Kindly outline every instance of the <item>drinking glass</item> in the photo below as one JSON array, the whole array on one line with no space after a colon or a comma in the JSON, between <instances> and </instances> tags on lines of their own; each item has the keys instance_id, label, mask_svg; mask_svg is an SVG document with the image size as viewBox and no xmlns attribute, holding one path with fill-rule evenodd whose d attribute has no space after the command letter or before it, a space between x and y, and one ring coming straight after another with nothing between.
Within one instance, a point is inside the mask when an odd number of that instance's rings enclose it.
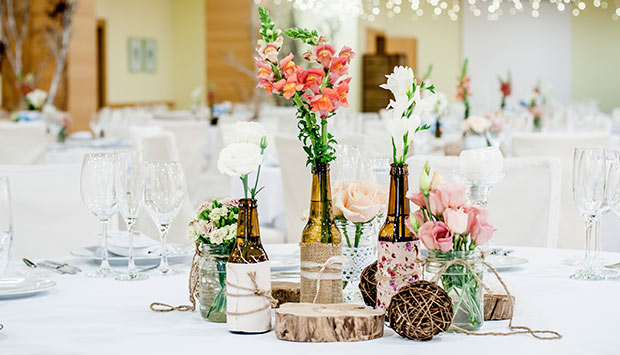
<instances>
[{"instance_id":1,"label":"drinking glass","mask_svg":"<svg viewBox=\"0 0 620 355\"><path fill-rule=\"evenodd\" d=\"M87 274L88 277L110 277L114 276L114 272L111 268L108 259L107 236L107 224L111 217L117 212L114 178L116 158L116 153L97 153L85 155L82 166L81 175L81 194L83 202L91 213L101 221L102 225L102 236L103 244L101 265L98 270Z\"/></svg>"},{"instance_id":2,"label":"drinking glass","mask_svg":"<svg viewBox=\"0 0 620 355\"><path fill-rule=\"evenodd\" d=\"M147 211L155 223L158 227L160 233L161 253L160 266L153 272L162 275L168 275L176 272L168 266L166 238L170 224L176 216L184 202L185 198L186 185L184 173L181 165L177 162L150 162L145 165L145 178L144 205Z\"/></svg>"},{"instance_id":3,"label":"drinking glass","mask_svg":"<svg viewBox=\"0 0 620 355\"><path fill-rule=\"evenodd\" d=\"M586 231L586 239L585 258L583 266L574 274L569 277L573 279L584 280L600 280L604 279L597 261L598 259L598 252L596 242L598 238L593 235L593 231L597 231L595 224L598 215L604 206L605 196L606 174L606 153L604 148L576 148L574 152L573 169L573 193L577 208L582 215L585 221Z\"/></svg>"},{"instance_id":4,"label":"drinking glass","mask_svg":"<svg viewBox=\"0 0 620 355\"><path fill-rule=\"evenodd\" d=\"M126 273L118 273L114 278L123 281L143 280L148 278L147 273L139 273L135 265L134 256L134 229L142 202L144 190L143 162L141 153L137 151L122 151L117 153L115 180L115 186L117 197L117 203L118 209L127 226L128 232L128 267Z\"/></svg>"},{"instance_id":5,"label":"drinking glass","mask_svg":"<svg viewBox=\"0 0 620 355\"><path fill-rule=\"evenodd\" d=\"M7 177L0 177L0 278L8 266L10 256L10 252L12 241L12 230L11 207L11 203L9 182Z\"/></svg>"}]
</instances>

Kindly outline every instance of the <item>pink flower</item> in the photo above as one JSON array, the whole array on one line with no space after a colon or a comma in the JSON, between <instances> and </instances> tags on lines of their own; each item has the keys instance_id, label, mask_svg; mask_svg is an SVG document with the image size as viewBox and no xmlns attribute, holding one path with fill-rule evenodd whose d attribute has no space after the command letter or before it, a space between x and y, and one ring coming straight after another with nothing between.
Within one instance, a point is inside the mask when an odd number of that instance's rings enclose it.
<instances>
[{"instance_id":1,"label":"pink flower","mask_svg":"<svg viewBox=\"0 0 620 355\"><path fill-rule=\"evenodd\" d=\"M415 191L409 190L406 194L406 198L416 205L421 208L426 208L426 200L424 196L420 190Z\"/></svg>"},{"instance_id":2,"label":"pink flower","mask_svg":"<svg viewBox=\"0 0 620 355\"><path fill-rule=\"evenodd\" d=\"M339 57L343 57L347 59L346 60L347 64L349 64L351 60L355 57L356 53L349 47L348 46L344 46L341 50L339 54Z\"/></svg>"},{"instance_id":3,"label":"pink flower","mask_svg":"<svg viewBox=\"0 0 620 355\"><path fill-rule=\"evenodd\" d=\"M319 112L322 118L327 117L328 113L333 112L335 109L333 101L337 99L337 93L335 89L327 88L323 88L321 94L317 94L309 100L312 106L311 112Z\"/></svg>"},{"instance_id":4,"label":"pink flower","mask_svg":"<svg viewBox=\"0 0 620 355\"><path fill-rule=\"evenodd\" d=\"M471 206L463 209L468 216L468 229L471 235L471 239L476 245L480 245L485 243L492 238L493 234L496 230L488 221L489 214L490 214L488 209L476 206Z\"/></svg>"},{"instance_id":5,"label":"pink flower","mask_svg":"<svg viewBox=\"0 0 620 355\"><path fill-rule=\"evenodd\" d=\"M435 250L438 249L442 251L450 251L453 247L453 236L445 223L438 221L428 222L421 226L418 232L418 236L426 247L431 250Z\"/></svg>"},{"instance_id":6,"label":"pink flower","mask_svg":"<svg viewBox=\"0 0 620 355\"><path fill-rule=\"evenodd\" d=\"M274 84L274 88L278 91L281 91L283 96L287 99L290 99L294 95L296 91L303 90L304 84L299 82L295 73L291 75L286 79L282 79Z\"/></svg>"},{"instance_id":7,"label":"pink flower","mask_svg":"<svg viewBox=\"0 0 620 355\"><path fill-rule=\"evenodd\" d=\"M436 189L437 190L433 190L429 191L429 195L428 198L430 206L430 210L433 215L438 216L442 214L447 206L446 205L442 196L442 192L440 190Z\"/></svg>"},{"instance_id":8,"label":"pink flower","mask_svg":"<svg viewBox=\"0 0 620 355\"><path fill-rule=\"evenodd\" d=\"M344 57L336 57L331 60L330 67L330 73L329 77L330 83L335 84L339 78L348 73L347 59Z\"/></svg>"},{"instance_id":9,"label":"pink flower","mask_svg":"<svg viewBox=\"0 0 620 355\"><path fill-rule=\"evenodd\" d=\"M366 180L359 180L346 183L342 182L335 184L333 194L334 210L335 214L343 214L346 219L355 223L364 223L369 221L385 209L384 198L385 191L380 185Z\"/></svg>"},{"instance_id":10,"label":"pink flower","mask_svg":"<svg viewBox=\"0 0 620 355\"><path fill-rule=\"evenodd\" d=\"M466 188L463 184L449 183L444 183L437 187L436 191L438 191L442 201L443 205L447 208L457 209L464 206L466 202ZM443 213L443 210L438 212L439 213Z\"/></svg>"},{"instance_id":11,"label":"pink flower","mask_svg":"<svg viewBox=\"0 0 620 355\"><path fill-rule=\"evenodd\" d=\"M333 46L329 44L319 44L314 48L314 52L318 62L325 68L328 68L335 52L335 50Z\"/></svg>"},{"instance_id":12,"label":"pink flower","mask_svg":"<svg viewBox=\"0 0 620 355\"><path fill-rule=\"evenodd\" d=\"M422 226L425 222L425 218L423 213L421 209L418 210L412 213L413 217L415 218L418 223L419 226Z\"/></svg>"},{"instance_id":13,"label":"pink flower","mask_svg":"<svg viewBox=\"0 0 620 355\"><path fill-rule=\"evenodd\" d=\"M310 89L313 93L318 94L320 90L325 73L323 69L319 68L312 68L307 71L307 75L305 79L305 89Z\"/></svg>"},{"instance_id":14,"label":"pink flower","mask_svg":"<svg viewBox=\"0 0 620 355\"><path fill-rule=\"evenodd\" d=\"M298 67L293 60L294 56L291 52L290 54L280 61L280 67L285 77L287 78L291 75L298 71Z\"/></svg>"},{"instance_id":15,"label":"pink flower","mask_svg":"<svg viewBox=\"0 0 620 355\"><path fill-rule=\"evenodd\" d=\"M340 107L340 106L344 107L348 107L349 106L347 96L348 96L349 88L348 81L342 81L336 88L337 100L336 109Z\"/></svg>"},{"instance_id":16,"label":"pink flower","mask_svg":"<svg viewBox=\"0 0 620 355\"><path fill-rule=\"evenodd\" d=\"M277 43L271 42L273 43L268 43L263 45L259 45L256 49L259 54L261 57L266 59L273 63L277 63L277 58L279 51L279 47Z\"/></svg>"},{"instance_id":17,"label":"pink flower","mask_svg":"<svg viewBox=\"0 0 620 355\"><path fill-rule=\"evenodd\" d=\"M468 230L468 214L462 209L456 209L447 208L443 213L444 220L449 229L455 234L465 234Z\"/></svg>"}]
</instances>

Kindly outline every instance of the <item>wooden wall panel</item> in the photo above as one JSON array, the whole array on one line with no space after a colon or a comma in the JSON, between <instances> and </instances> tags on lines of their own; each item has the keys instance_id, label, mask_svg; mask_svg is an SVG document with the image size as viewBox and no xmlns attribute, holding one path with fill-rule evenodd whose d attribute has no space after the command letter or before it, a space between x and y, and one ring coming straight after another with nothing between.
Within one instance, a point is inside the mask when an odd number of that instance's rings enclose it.
<instances>
[{"instance_id":1,"label":"wooden wall panel","mask_svg":"<svg viewBox=\"0 0 620 355\"><path fill-rule=\"evenodd\" d=\"M259 31L252 28L251 19L252 11L256 11L252 0L206 0L206 32L207 82L214 82L215 102L227 101L240 102L245 95L249 95L256 85L256 80L231 66L226 57L231 52L240 64L254 72L254 44L251 39L251 31Z\"/></svg>"},{"instance_id":2,"label":"wooden wall panel","mask_svg":"<svg viewBox=\"0 0 620 355\"><path fill-rule=\"evenodd\" d=\"M73 122L71 126L72 131L89 129L89 121L92 114L96 111L97 107L96 74L97 73L96 62L96 29L95 0L80 0L79 7L73 21L73 31L71 44L70 44L66 70L67 86L67 102L68 110L71 114L73 118Z\"/></svg>"}]
</instances>

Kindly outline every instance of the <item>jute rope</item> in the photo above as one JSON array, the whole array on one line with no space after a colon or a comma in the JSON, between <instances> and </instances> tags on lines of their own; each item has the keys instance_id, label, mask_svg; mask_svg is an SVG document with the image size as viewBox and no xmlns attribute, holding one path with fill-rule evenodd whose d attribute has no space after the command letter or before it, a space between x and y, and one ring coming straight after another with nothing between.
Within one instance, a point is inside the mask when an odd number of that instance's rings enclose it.
<instances>
[{"instance_id":1,"label":"jute rope","mask_svg":"<svg viewBox=\"0 0 620 355\"><path fill-rule=\"evenodd\" d=\"M228 292L228 288L226 295L232 297L262 297L268 301L264 306L254 310L243 312L236 312L226 311L226 314L230 316L239 316L251 314L259 312L272 307L276 307L278 305L278 301L272 297L270 290L264 290L260 289L257 283L256 278L256 271L252 271L247 273L248 276L253 285L253 288L249 288L233 284L226 281L227 287L233 287L244 291L251 292L250 294L235 294Z\"/></svg>"},{"instance_id":2,"label":"jute rope","mask_svg":"<svg viewBox=\"0 0 620 355\"><path fill-rule=\"evenodd\" d=\"M326 260L324 263L317 263L311 267L320 267L320 268L317 274L316 290L314 298L312 303L316 303L320 292L320 282L323 275L326 269L333 265L342 265L348 261L348 257L340 255L335 255ZM341 278L342 273L338 273L338 277Z\"/></svg>"},{"instance_id":3,"label":"jute rope","mask_svg":"<svg viewBox=\"0 0 620 355\"><path fill-rule=\"evenodd\" d=\"M453 259L445 263L435 274L430 281L435 282L449 267L457 264L465 267L471 272L475 279L489 294L494 294L486 284L485 285L471 266L477 263L480 263L488 268L495 276L502 286L511 303L511 307L513 307L514 299L509 291L507 286L496 270L490 264L485 261L485 254L484 252L479 260L468 261L460 258ZM518 334L529 334L538 339L545 340L561 339L562 335L558 332L551 330L534 330L526 326L513 325L513 314L511 314L508 325L510 332L472 332L452 324L453 329L464 334L471 335L484 336L488 335L495 336L506 336ZM381 276L377 273L377 280L404 280L416 273L408 273L391 277ZM417 259L413 261L425 267L430 261L427 259Z\"/></svg>"},{"instance_id":4,"label":"jute rope","mask_svg":"<svg viewBox=\"0 0 620 355\"><path fill-rule=\"evenodd\" d=\"M189 299L192 305L185 305L173 306L165 303L157 302L151 302L150 309L155 312L165 312L178 311L182 312L189 311L195 311L197 301L199 298L199 262L198 257L211 257L228 258L230 255L218 254L211 254L200 252L200 244L196 243L195 253L194 253L190 270L189 279Z\"/></svg>"}]
</instances>

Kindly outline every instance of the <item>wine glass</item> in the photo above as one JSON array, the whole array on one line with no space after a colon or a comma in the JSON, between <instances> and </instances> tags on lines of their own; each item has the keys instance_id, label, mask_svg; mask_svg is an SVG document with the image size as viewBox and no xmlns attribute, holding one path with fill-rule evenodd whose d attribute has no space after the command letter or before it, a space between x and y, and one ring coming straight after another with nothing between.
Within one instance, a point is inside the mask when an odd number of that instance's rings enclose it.
<instances>
[{"instance_id":1,"label":"wine glass","mask_svg":"<svg viewBox=\"0 0 620 355\"><path fill-rule=\"evenodd\" d=\"M585 258L583 266L574 274L569 278L580 280L600 280L604 279L597 261L598 259L598 254L596 242L598 238L593 235L593 231L597 231L595 224L598 215L604 206L605 198L606 172L606 153L604 148L576 148L574 152L573 171L573 193L577 208L582 215L585 221L586 231L586 239Z\"/></svg>"},{"instance_id":2,"label":"wine glass","mask_svg":"<svg viewBox=\"0 0 620 355\"><path fill-rule=\"evenodd\" d=\"M87 274L88 277L110 277L114 276L114 272L111 268L108 259L107 236L107 224L112 216L117 212L114 178L116 158L116 153L95 153L85 155L82 166L81 175L81 194L83 202L91 213L101 221L102 225L102 236L103 244L101 265L98 270Z\"/></svg>"},{"instance_id":3,"label":"wine glass","mask_svg":"<svg viewBox=\"0 0 620 355\"><path fill-rule=\"evenodd\" d=\"M102 137L101 136L103 130L102 121L100 117L100 113L94 112L91 116L90 123L89 121L89 126L94 135L94 139L98 139Z\"/></svg>"},{"instance_id":4,"label":"wine glass","mask_svg":"<svg viewBox=\"0 0 620 355\"><path fill-rule=\"evenodd\" d=\"M151 217L158 227L160 233L161 249L161 253L160 266L153 272L162 275L167 275L175 273L168 265L166 239L170 224L179 211L184 202L185 198L186 185L184 173L181 165L177 162L150 162L145 165L145 177L144 206Z\"/></svg>"},{"instance_id":5,"label":"wine glass","mask_svg":"<svg viewBox=\"0 0 620 355\"><path fill-rule=\"evenodd\" d=\"M8 265L10 257L10 252L12 241L12 231L11 208L11 203L9 182L7 177L0 177L0 275L1 277Z\"/></svg>"},{"instance_id":6,"label":"wine glass","mask_svg":"<svg viewBox=\"0 0 620 355\"><path fill-rule=\"evenodd\" d=\"M126 273L118 273L114 278L123 281L143 280L148 278L147 273L139 273L135 265L134 258L134 229L142 201L144 190L143 163L141 153L136 151L122 151L117 153L115 180L115 186L117 197L118 210L125 221L128 231L128 267Z\"/></svg>"}]
</instances>

